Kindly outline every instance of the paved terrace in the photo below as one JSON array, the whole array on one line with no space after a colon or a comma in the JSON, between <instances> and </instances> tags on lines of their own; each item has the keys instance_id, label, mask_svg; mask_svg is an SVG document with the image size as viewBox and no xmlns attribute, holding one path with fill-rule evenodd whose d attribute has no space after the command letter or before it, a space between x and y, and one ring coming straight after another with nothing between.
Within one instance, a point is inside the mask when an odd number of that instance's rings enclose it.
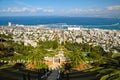
<instances>
[{"instance_id":1,"label":"paved terrace","mask_svg":"<svg viewBox=\"0 0 120 80\"><path fill-rule=\"evenodd\" d=\"M47 80L57 80L57 75L59 74L59 70L53 70L49 77L48 76Z\"/></svg>"}]
</instances>

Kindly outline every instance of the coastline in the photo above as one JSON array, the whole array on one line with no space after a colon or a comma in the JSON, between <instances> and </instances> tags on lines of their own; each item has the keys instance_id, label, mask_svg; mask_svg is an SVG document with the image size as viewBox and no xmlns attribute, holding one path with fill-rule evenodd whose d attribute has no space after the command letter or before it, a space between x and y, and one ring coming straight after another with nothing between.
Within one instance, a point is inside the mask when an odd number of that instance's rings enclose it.
<instances>
[{"instance_id":1,"label":"coastline","mask_svg":"<svg viewBox=\"0 0 120 80\"><path fill-rule=\"evenodd\" d=\"M40 26L47 28L52 28L63 29L67 30L69 28L80 28L93 29L107 30L120 30L120 25L112 25L114 24L108 25L71 25L65 24L57 23L55 24L46 24L32 25L26 25L18 24L14 24L11 26L22 27L42 27ZM9 25L0 25L0 27L4 27Z\"/></svg>"},{"instance_id":2,"label":"coastline","mask_svg":"<svg viewBox=\"0 0 120 80\"><path fill-rule=\"evenodd\" d=\"M64 29L64 26L73 26L77 27L75 26L86 28L94 28L103 29L116 30L120 30L120 19L112 18L96 18L92 17L94 18L90 17L72 17L56 16L3 16L5 17L0 17L0 26L7 26L8 24L8 22L10 22L14 25L18 25L31 26L45 25L49 27L57 28L61 28L63 27Z\"/></svg>"}]
</instances>

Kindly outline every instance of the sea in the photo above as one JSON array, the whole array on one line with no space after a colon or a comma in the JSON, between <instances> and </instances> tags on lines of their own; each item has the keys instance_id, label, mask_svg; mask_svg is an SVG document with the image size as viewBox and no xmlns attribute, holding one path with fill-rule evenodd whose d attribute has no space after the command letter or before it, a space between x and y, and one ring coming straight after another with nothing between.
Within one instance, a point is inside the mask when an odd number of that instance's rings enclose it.
<instances>
[{"instance_id":1,"label":"sea","mask_svg":"<svg viewBox=\"0 0 120 80\"><path fill-rule=\"evenodd\" d=\"M52 28L56 27L54 28L61 28L61 25L63 27L62 28L65 28L70 26L71 27L75 27L90 28L96 28L101 29L116 30L120 30L120 18L102 18L86 17L72 17L56 16L1 16L0 19L0 26L4 26L8 25L8 22L10 22L13 24L28 25L31 26L35 25L33 26L38 25L48 25L48 27ZM63 26L62 25L68 25L65 27Z\"/></svg>"}]
</instances>

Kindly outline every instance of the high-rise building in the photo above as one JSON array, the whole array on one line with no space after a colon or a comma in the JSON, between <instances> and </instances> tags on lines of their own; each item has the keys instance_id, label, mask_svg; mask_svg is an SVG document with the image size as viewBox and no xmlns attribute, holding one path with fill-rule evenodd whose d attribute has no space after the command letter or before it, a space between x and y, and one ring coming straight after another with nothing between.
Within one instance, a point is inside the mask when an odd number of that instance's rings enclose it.
<instances>
[{"instance_id":1,"label":"high-rise building","mask_svg":"<svg viewBox=\"0 0 120 80\"><path fill-rule=\"evenodd\" d=\"M11 22L8 22L8 26L11 26L12 25Z\"/></svg>"}]
</instances>

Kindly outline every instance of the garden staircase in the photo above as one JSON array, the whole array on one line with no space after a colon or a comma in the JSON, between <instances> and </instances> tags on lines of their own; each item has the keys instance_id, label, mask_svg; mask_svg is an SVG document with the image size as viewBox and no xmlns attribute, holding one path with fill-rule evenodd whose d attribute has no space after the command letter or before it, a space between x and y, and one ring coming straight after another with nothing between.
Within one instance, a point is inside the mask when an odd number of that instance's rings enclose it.
<instances>
[{"instance_id":1,"label":"garden staircase","mask_svg":"<svg viewBox=\"0 0 120 80\"><path fill-rule=\"evenodd\" d=\"M53 70L58 70L60 67L60 63L55 63L53 64L49 67L49 68Z\"/></svg>"}]
</instances>

